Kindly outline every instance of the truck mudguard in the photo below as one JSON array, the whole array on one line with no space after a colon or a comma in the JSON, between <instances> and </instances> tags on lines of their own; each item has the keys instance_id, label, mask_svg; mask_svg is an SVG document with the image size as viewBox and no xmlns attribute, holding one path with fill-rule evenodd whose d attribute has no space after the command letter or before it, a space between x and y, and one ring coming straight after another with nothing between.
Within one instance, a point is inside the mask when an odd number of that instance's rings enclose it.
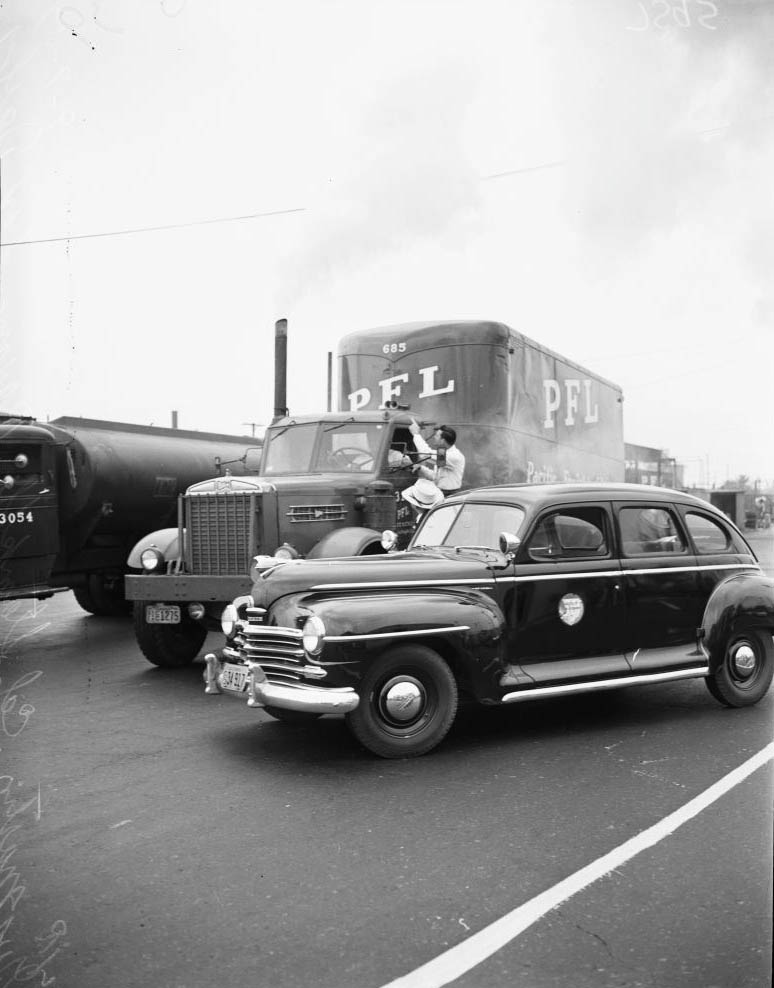
<instances>
[{"instance_id":1,"label":"truck mudguard","mask_svg":"<svg viewBox=\"0 0 774 988\"><path fill-rule=\"evenodd\" d=\"M306 558L330 558L344 556L355 556L370 553L384 553L381 543L381 533L371 529L356 527L345 527L330 532L321 539L307 554Z\"/></svg>"},{"instance_id":2,"label":"truck mudguard","mask_svg":"<svg viewBox=\"0 0 774 988\"><path fill-rule=\"evenodd\" d=\"M167 563L177 561L180 553L179 540L179 533L177 528L167 528L150 533L145 536L134 545L128 557L127 564L130 568L142 569L141 554L147 548L155 547L162 552Z\"/></svg>"}]
</instances>

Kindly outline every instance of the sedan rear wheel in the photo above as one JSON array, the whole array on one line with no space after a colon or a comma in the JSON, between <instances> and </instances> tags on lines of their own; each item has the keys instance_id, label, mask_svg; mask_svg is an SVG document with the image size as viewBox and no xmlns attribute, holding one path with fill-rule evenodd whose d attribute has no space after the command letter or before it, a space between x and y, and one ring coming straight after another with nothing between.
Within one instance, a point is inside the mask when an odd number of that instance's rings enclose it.
<instances>
[{"instance_id":1,"label":"sedan rear wheel","mask_svg":"<svg viewBox=\"0 0 774 988\"><path fill-rule=\"evenodd\" d=\"M774 673L774 647L771 634L755 630L731 634L727 640L722 659L715 670L711 672L706 681L710 693L720 702L732 707L740 707L754 704L764 696L770 687Z\"/></svg>"},{"instance_id":2,"label":"sedan rear wheel","mask_svg":"<svg viewBox=\"0 0 774 988\"><path fill-rule=\"evenodd\" d=\"M369 750L380 757L389 758L413 757L427 753L439 744L447 734L455 717L458 703L457 684L447 663L435 652L424 646L405 646L394 650L377 659L365 675L358 690L360 702L357 708L346 716L348 726L357 739Z\"/></svg>"}]
</instances>

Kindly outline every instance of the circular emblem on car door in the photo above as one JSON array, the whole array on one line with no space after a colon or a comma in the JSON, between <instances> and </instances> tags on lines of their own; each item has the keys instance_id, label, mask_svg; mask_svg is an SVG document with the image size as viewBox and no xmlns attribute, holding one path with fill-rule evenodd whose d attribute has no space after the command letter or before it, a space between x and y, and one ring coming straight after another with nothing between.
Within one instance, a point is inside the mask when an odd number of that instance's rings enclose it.
<instances>
[{"instance_id":1,"label":"circular emblem on car door","mask_svg":"<svg viewBox=\"0 0 774 988\"><path fill-rule=\"evenodd\" d=\"M561 621L570 626L577 624L583 616L585 610L583 601L581 597L573 593L563 595L559 602L558 611Z\"/></svg>"}]
</instances>

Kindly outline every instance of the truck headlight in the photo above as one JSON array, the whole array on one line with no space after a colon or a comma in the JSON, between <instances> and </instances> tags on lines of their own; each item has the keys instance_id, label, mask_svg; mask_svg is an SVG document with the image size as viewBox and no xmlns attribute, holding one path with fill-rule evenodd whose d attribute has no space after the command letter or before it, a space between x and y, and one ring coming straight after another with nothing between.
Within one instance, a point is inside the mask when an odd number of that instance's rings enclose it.
<instances>
[{"instance_id":1,"label":"truck headlight","mask_svg":"<svg viewBox=\"0 0 774 988\"><path fill-rule=\"evenodd\" d=\"M397 544L398 537L396 532L388 529L382 532L381 539L381 545L384 550L388 552L392 550Z\"/></svg>"},{"instance_id":2,"label":"truck headlight","mask_svg":"<svg viewBox=\"0 0 774 988\"><path fill-rule=\"evenodd\" d=\"M143 569L147 572L157 572L164 568L165 562L163 553L158 549L153 546L142 551L140 558Z\"/></svg>"},{"instance_id":3,"label":"truck headlight","mask_svg":"<svg viewBox=\"0 0 774 988\"><path fill-rule=\"evenodd\" d=\"M293 546L287 543L284 543L276 549L274 553L274 558L279 561L287 561L299 558L299 554Z\"/></svg>"},{"instance_id":4,"label":"truck headlight","mask_svg":"<svg viewBox=\"0 0 774 988\"><path fill-rule=\"evenodd\" d=\"M323 647L326 631L325 626L321 618L316 615L311 615L305 622L302 629L302 634L303 646L306 653L313 656L319 655Z\"/></svg>"}]
</instances>

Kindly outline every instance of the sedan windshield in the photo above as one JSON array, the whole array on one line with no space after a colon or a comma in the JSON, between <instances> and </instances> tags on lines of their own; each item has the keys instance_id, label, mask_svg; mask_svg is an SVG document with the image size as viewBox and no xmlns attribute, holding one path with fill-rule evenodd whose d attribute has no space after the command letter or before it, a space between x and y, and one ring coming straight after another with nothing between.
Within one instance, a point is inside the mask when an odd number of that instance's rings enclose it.
<instances>
[{"instance_id":1,"label":"sedan windshield","mask_svg":"<svg viewBox=\"0 0 774 988\"><path fill-rule=\"evenodd\" d=\"M445 504L428 513L423 520L413 538L410 547L423 546L440 546L453 547L472 546L499 549L499 535L504 531L517 536L525 515L524 509L514 505L475 503Z\"/></svg>"},{"instance_id":2,"label":"sedan windshield","mask_svg":"<svg viewBox=\"0 0 774 988\"><path fill-rule=\"evenodd\" d=\"M264 465L264 475L293 474L314 472L353 473L365 473L374 471L385 433L385 427L380 423L369 422L365 423L345 420L340 422L327 421L287 425L267 432Z\"/></svg>"}]
</instances>

